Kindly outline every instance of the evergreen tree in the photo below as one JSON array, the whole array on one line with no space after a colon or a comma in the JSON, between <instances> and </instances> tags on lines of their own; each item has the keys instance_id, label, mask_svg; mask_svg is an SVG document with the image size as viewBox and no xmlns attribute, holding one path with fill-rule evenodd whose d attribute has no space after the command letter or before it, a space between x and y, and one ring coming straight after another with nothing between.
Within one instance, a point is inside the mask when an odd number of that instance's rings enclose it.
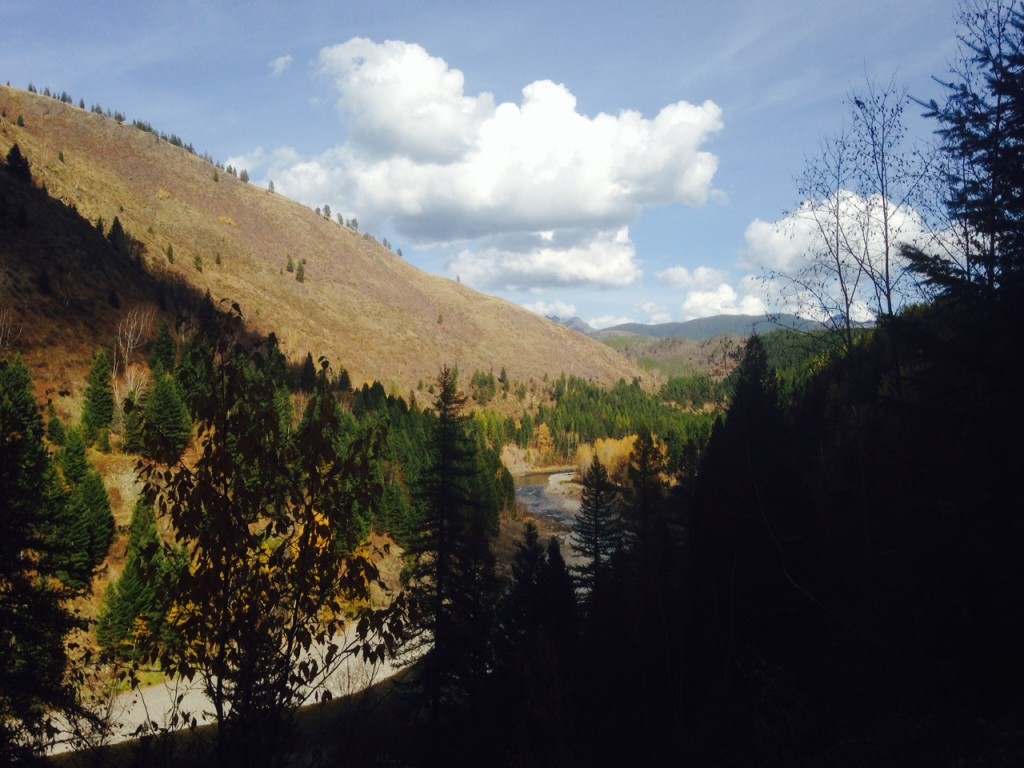
<instances>
[{"instance_id":1,"label":"evergreen tree","mask_svg":"<svg viewBox=\"0 0 1024 768\"><path fill-rule=\"evenodd\" d=\"M150 368L155 372L159 368L168 373L173 373L176 365L176 345L166 320L162 319L149 361Z\"/></svg>"},{"instance_id":2,"label":"evergreen tree","mask_svg":"<svg viewBox=\"0 0 1024 768\"><path fill-rule=\"evenodd\" d=\"M191 423L179 389L175 381L168 375L164 374L157 379L151 392L147 397L144 415L143 439L144 455L150 458L168 463L176 462L186 447L191 435Z\"/></svg>"},{"instance_id":3,"label":"evergreen tree","mask_svg":"<svg viewBox=\"0 0 1024 768\"><path fill-rule=\"evenodd\" d=\"M100 430L108 427L113 419L114 403L111 362L105 350L100 350L95 357L89 373L82 415L82 422L86 429L86 436L91 441L95 440Z\"/></svg>"},{"instance_id":4,"label":"evergreen tree","mask_svg":"<svg viewBox=\"0 0 1024 768\"><path fill-rule=\"evenodd\" d=\"M313 392L317 383L317 372L311 352L308 352L300 370L297 384L299 390L308 394Z\"/></svg>"},{"instance_id":5,"label":"evergreen tree","mask_svg":"<svg viewBox=\"0 0 1024 768\"><path fill-rule=\"evenodd\" d=\"M445 365L438 376L432 428L427 448L427 464L418 489L423 512L422 531L410 551L417 558L413 571L416 588L413 599L416 630L426 649L421 668L432 723L437 727L442 711L465 704L481 687L490 663L493 596L495 587L492 556L489 548L487 515L473 491L474 476L477 471L473 445L468 438L464 406L467 398L458 390L456 371Z\"/></svg>"},{"instance_id":6,"label":"evergreen tree","mask_svg":"<svg viewBox=\"0 0 1024 768\"><path fill-rule=\"evenodd\" d=\"M81 498L81 505L86 518L89 543L88 547L90 566L95 568L106 556L114 539L115 525L108 493L98 471L91 469L72 492L72 499Z\"/></svg>"},{"instance_id":7,"label":"evergreen tree","mask_svg":"<svg viewBox=\"0 0 1024 768\"><path fill-rule=\"evenodd\" d=\"M6 156L7 169L14 177L26 182L31 182L31 175L30 164L28 160L22 153L18 144L14 143L11 147Z\"/></svg>"},{"instance_id":8,"label":"evergreen tree","mask_svg":"<svg viewBox=\"0 0 1024 768\"><path fill-rule=\"evenodd\" d=\"M110 584L104 597L104 605L97 626L97 636L102 646L125 658L135 658L147 647L147 643L166 639L165 620L168 606L164 593L165 585L173 580L178 565L176 560L165 555L157 529L153 506L141 498L133 511L129 532L128 547L124 571L119 579Z\"/></svg>"},{"instance_id":9,"label":"evergreen tree","mask_svg":"<svg viewBox=\"0 0 1024 768\"><path fill-rule=\"evenodd\" d=\"M946 206L952 225L949 230L958 236L958 254L927 255L914 247L905 249L918 271L942 291L956 294L985 293L1012 284L1019 288L1024 277L1024 131L1024 18L1017 3L994 0L961 7L960 61L954 64L954 80L943 82L948 92L944 105L931 100L927 116L937 120L945 161L944 174L950 187Z\"/></svg>"},{"instance_id":10,"label":"evergreen tree","mask_svg":"<svg viewBox=\"0 0 1024 768\"><path fill-rule=\"evenodd\" d=\"M570 541L574 554L583 561L574 571L583 593L591 597L601 589L609 570L612 556L622 548L622 533L619 520L614 510L614 489L609 479L607 471L596 455L584 476L580 510L573 522Z\"/></svg>"},{"instance_id":11,"label":"evergreen tree","mask_svg":"<svg viewBox=\"0 0 1024 768\"><path fill-rule=\"evenodd\" d=\"M43 441L43 426L34 398L31 379L20 358L0 362L0 582L3 586L0 602L0 764L15 765L41 753L49 712L72 708L75 690L64 681L67 662L65 639L76 623L63 603L64 593L54 585L55 564L46 532L61 497Z\"/></svg>"},{"instance_id":12,"label":"evergreen tree","mask_svg":"<svg viewBox=\"0 0 1024 768\"><path fill-rule=\"evenodd\" d=\"M660 518L662 510L662 475L667 465L664 451L649 430L645 428L640 430L629 457L627 469L628 489L624 520L632 536L632 544L637 547L637 555L649 565L655 540L664 541L663 522Z\"/></svg>"},{"instance_id":13,"label":"evergreen tree","mask_svg":"<svg viewBox=\"0 0 1024 768\"><path fill-rule=\"evenodd\" d=\"M62 572L71 583L78 586L88 584L93 567L100 563L106 555L113 540L115 525L107 492L99 474L91 465L86 454L85 442L80 429L69 431L66 443L59 456L59 465L68 489L66 507L62 511L62 522L54 533L61 537L62 546L56 555Z\"/></svg>"},{"instance_id":14,"label":"evergreen tree","mask_svg":"<svg viewBox=\"0 0 1024 768\"><path fill-rule=\"evenodd\" d=\"M83 480L90 468L86 453L86 445L81 429L73 429L68 432L65 444L58 458L60 468L68 485L73 487Z\"/></svg>"}]
</instances>

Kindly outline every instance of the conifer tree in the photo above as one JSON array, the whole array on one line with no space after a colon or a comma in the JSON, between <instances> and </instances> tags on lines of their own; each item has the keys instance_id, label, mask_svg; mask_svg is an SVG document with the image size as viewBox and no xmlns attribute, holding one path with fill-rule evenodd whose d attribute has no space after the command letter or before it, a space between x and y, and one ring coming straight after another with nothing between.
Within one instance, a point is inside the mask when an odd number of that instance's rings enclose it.
<instances>
[{"instance_id":1,"label":"conifer tree","mask_svg":"<svg viewBox=\"0 0 1024 768\"><path fill-rule=\"evenodd\" d=\"M124 571L118 580L110 584L104 597L104 606L97 625L97 636L103 646L126 658L136 658L146 647L147 642L161 640L166 633L164 625L167 609L167 601L160 593L160 585L172 578L175 572L176 562L166 556L157 530L153 506L141 498L133 511L129 532L128 549Z\"/></svg>"},{"instance_id":2,"label":"conifer tree","mask_svg":"<svg viewBox=\"0 0 1024 768\"><path fill-rule=\"evenodd\" d=\"M614 489L609 479L607 471L596 455L584 475L581 507L573 523L570 541L574 554L582 560L582 564L573 570L584 594L590 596L601 587L606 578L612 556L621 549L622 535L619 521L614 510Z\"/></svg>"},{"instance_id":3,"label":"conifer tree","mask_svg":"<svg viewBox=\"0 0 1024 768\"><path fill-rule=\"evenodd\" d=\"M420 536L410 549L417 559L413 572L416 585L414 598L416 630L428 646L421 666L432 722L436 725L443 709L461 706L479 688L490 665L491 629L493 624L494 564L488 541L489 517L473 490L477 469L472 442L468 438L464 406L467 398L458 389L456 371L445 365L438 376L432 429L427 448L427 465L418 489L424 517Z\"/></svg>"},{"instance_id":4,"label":"conifer tree","mask_svg":"<svg viewBox=\"0 0 1024 768\"><path fill-rule=\"evenodd\" d=\"M100 430L108 427L113 419L114 407L114 399L112 381L112 369L110 360L105 350L100 350L95 357L89 373L82 415L82 421L86 429L86 436L90 441L95 440Z\"/></svg>"},{"instance_id":5,"label":"conifer tree","mask_svg":"<svg viewBox=\"0 0 1024 768\"><path fill-rule=\"evenodd\" d=\"M174 373L176 362L176 345L167 323L164 319L160 324L149 362L151 370L156 371L158 367L162 367L163 372Z\"/></svg>"},{"instance_id":6,"label":"conifer tree","mask_svg":"<svg viewBox=\"0 0 1024 768\"><path fill-rule=\"evenodd\" d=\"M187 445L191 434L191 423L177 384L169 375L165 374L156 379L152 392L147 397L144 416L143 441L144 455L153 459L170 463L178 460Z\"/></svg>"},{"instance_id":7,"label":"conifer tree","mask_svg":"<svg viewBox=\"0 0 1024 768\"><path fill-rule=\"evenodd\" d=\"M311 352L307 352L307 355L301 367L298 382L298 389L308 394L313 392L317 383L317 373Z\"/></svg>"},{"instance_id":8,"label":"conifer tree","mask_svg":"<svg viewBox=\"0 0 1024 768\"><path fill-rule=\"evenodd\" d=\"M0 362L0 541L0 582L4 587L0 603L0 764L13 765L41 754L49 712L72 707L75 691L64 681L67 658L65 639L76 623L62 601L64 596L55 586L56 566L47 532L61 497L53 469L42 440L43 426L34 398L31 379L20 358Z\"/></svg>"}]
</instances>

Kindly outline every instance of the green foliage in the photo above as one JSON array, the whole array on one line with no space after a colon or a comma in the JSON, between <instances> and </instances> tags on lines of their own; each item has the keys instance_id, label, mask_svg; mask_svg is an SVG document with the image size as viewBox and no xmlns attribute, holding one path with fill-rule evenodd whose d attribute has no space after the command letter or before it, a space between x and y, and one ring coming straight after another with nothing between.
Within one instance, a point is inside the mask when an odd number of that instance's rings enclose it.
<instances>
[{"instance_id":1,"label":"green foliage","mask_svg":"<svg viewBox=\"0 0 1024 768\"><path fill-rule=\"evenodd\" d=\"M150 368L154 371L160 369L167 373L174 373L177 355L176 345L168 324L165 320L161 320L156 339L155 339L149 361Z\"/></svg>"},{"instance_id":2,"label":"green foliage","mask_svg":"<svg viewBox=\"0 0 1024 768\"><path fill-rule=\"evenodd\" d=\"M60 447L64 445L66 438L66 432L62 423L54 411L51 415L46 428L47 437L53 445Z\"/></svg>"},{"instance_id":3,"label":"green foliage","mask_svg":"<svg viewBox=\"0 0 1024 768\"><path fill-rule=\"evenodd\" d=\"M88 377L82 414L82 422L86 430L86 434L90 441L95 440L100 430L108 428L112 422L114 410L114 400L112 380L112 367L110 359L105 350L100 350L94 358Z\"/></svg>"},{"instance_id":4,"label":"green foliage","mask_svg":"<svg viewBox=\"0 0 1024 768\"><path fill-rule=\"evenodd\" d=\"M489 403L495 396L497 392L497 382L493 372L485 373L478 371L473 372L470 382L470 393L474 400L483 405Z\"/></svg>"},{"instance_id":5,"label":"green foliage","mask_svg":"<svg viewBox=\"0 0 1024 768\"><path fill-rule=\"evenodd\" d=\"M57 529L62 539L62 547L55 557L66 581L76 586L84 586L90 582L92 570L105 557L113 540L114 522L108 494L99 474L92 466L87 457L85 440L80 428L68 431L65 444L57 460L68 490L66 502L60 509L62 520Z\"/></svg>"},{"instance_id":6,"label":"green foliage","mask_svg":"<svg viewBox=\"0 0 1024 768\"><path fill-rule=\"evenodd\" d=\"M295 264L293 258L290 253L287 258L286 271L290 273L294 272L295 268Z\"/></svg>"},{"instance_id":7,"label":"green foliage","mask_svg":"<svg viewBox=\"0 0 1024 768\"><path fill-rule=\"evenodd\" d=\"M303 283L305 278L305 259L301 259L298 264L295 271L295 278L298 283Z\"/></svg>"},{"instance_id":8,"label":"green foliage","mask_svg":"<svg viewBox=\"0 0 1024 768\"><path fill-rule=\"evenodd\" d=\"M203 270L203 262L202 258L198 253L194 257L193 262L194 266L197 271L202 272Z\"/></svg>"},{"instance_id":9,"label":"green foliage","mask_svg":"<svg viewBox=\"0 0 1024 768\"><path fill-rule=\"evenodd\" d=\"M421 531L409 550L413 557L413 623L418 645L425 653L420 665L427 701L434 723L444 709L458 708L483 687L492 652L491 637L495 586L493 557L488 544L489 511L478 495L481 486L472 442L463 410L467 398L458 390L457 373L445 365L437 378L437 391L427 446L427 465L418 482L417 493L423 516Z\"/></svg>"},{"instance_id":10,"label":"green foliage","mask_svg":"<svg viewBox=\"0 0 1024 768\"><path fill-rule=\"evenodd\" d=\"M75 692L65 679L68 658L64 642L76 622L62 601L65 596L55 581L56 573L51 534L62 498L44 445L42 422L36 407L31 379L20 358L0 362L0 498L3 502L0 517L0 581L3 585L3 598L0 602L0 762L11 766L41 754L49 718L54 711L69 711L74 708Z\"/></svg>"},{"instance_id":11,"label":"green foliage","mask_svg":"<svg viewBox=\"0 0 1024 768\"><path fill-rule=\"evenodd\" d=\"M959 236L958 254L926 253L916 248L904 249L916 269L937 291L961 297L991 292L1013 285L1019 290L1024 272L1024 234L1020 231L1024 208L1021 175L1024 158L1024 19L1015 3L991 2L961 8L960 49L951 80L941 80L947 91L944 105L931 100L926 116L936 120L945 161L943 167L948 188L947 206L952 232Z\"/></svg>"},{"instance_id":12,"label":"green foliage","mask_svg":"<svg viewBox=\"0 0 1024 768\"><path fill-rule=\"evenodd\" d=\"M187 563L184 552L164 548L158 533L152 505L140 500L135 506L130 525L127 555L124 569L120 578L110 583L104 596L104 603L96 628L97 637L103 647L124 659L138 659L151 644L167 645L175 641L167 623L169 586L179 577Z\"/></svg>"},{"instance_id":13,"label":"green foliage","mask_svg":"<svg viewBox=\"0 0 1024 768\"><path fill-rule=\"evenodd\" d=\"M346 599L364 600L377 572L367 559L353 555L344 564L334 538L354 509L370 509L381 493L370 475L370 459L376 452L375 438L354 442L344 454L337 449L335 422L338 409L327 399L310 406L306 423L292 440L282 435L280 418L273 407L275 384L252 367L256 354L237 343L241 319L237 306L214 343L197 346L198 367L213 370L220 386L197 394L194 405L199 423L197 453L189 465L142 465L143 493L172 524L179 544L189 552L189 567L182 570L171 589L171 627L178 641L147 653L170 673L199 679L218 719L217 739L219 760L244 765L264 765L275 759L287 739L292 714L303 701L307 689L332 674L344 656L334 644ZM384 618L367 614L358 626L359 650L372 659L384 651L369 639L374 630L388 631ZM294 664L315 645L332 648L323 664ZM318 389L311 400L332 397L329 389Z\"/></svg>"},{"instance_id":14,"label":"green foliage","mask_svg":"<svg viewBox=\"0 0 1024 768\"><path fill-rule=\"evenodd\" d=\"M648 429L666 443L669 449L669 466L674 471L681 471L691 455L702 453L704 441L715 419L715 412L686 411L645 392L637 380L629 384L621 380L609 390L578 378L562 376L554 382L552 393L555 406L541 405L534 420L522 420L522 435L532 432L536 425L547 424L554 440L556 453L568 461L574 459L577 448L603 438L621 439L635 433L641 428Z\"/></svg>"},{"instance_id":15,"label":"green foliage","mask_svg":"<svg viewBox=\"0 0 1024 768\"><path fill-rule=\"evenodd\" d=\"M176 381L168 373L156 377L152 391L147 396L145 405L143 435L143 456L167 463L175 462L181 455L189 441L192 427L182 394Z\"/></svg>"},{"instance_id":16,"label":"green foliage","mask_svg":"<svg viewBox=\"0 0 1024 768\"><path fill-rule=\"evenodd\" d=\"M582 561L573 571L583 593L593 601L595 594L601 591L608 576L611 559L622 547L623 539L621 524L615 509L615 492L605 468L595 455L583 478L583 489L580 509L573 521L570 543L574 553Z\"/></svg>"},{"instance_id":17,"label":"green foliage","mask_svg":"<svg viewBox=\"0 0 1024 768\"><path fill-rule=\"evenodd\" d=\"M687 408L700 409L710 403L720 403L724 398L722 387L705 374L698 373L693 375L670 378L662 387L660 395L663 400L674 403Z\"/></svg>"}]
</instances>

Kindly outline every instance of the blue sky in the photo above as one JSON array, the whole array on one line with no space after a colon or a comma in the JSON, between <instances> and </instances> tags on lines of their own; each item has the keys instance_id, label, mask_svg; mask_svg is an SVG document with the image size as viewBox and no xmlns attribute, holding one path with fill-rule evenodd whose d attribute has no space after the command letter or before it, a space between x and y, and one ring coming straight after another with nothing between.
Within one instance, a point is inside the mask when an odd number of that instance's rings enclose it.
<instances>
[{"instance_id":1,"label":"blue sky","mask_svg":"<svg viewBox=\"0 0 1024 768\"><path fill-rule=\"evenodd\" d=\"M413 264L547 314L577 315L599 327L622 321L663 322L726 312L761 312L771 304L759 277L766 252L776 265L790 257L765 241L800 204L794 181L823 138L840 132L849 116L848 95L870 79L897 82L915 96L940 98L942 89L930 78L945 75L956 51L954 1L775 2L472 2L173 2L95 3L6 0L0 8L0 79L23 89L30 81L176 134L217 160L248 169L252 180L314 207L326 204L381 239L386 238ZM910 128L926 138L932 127L910 111Z\"/></svg>"}]
</instances>

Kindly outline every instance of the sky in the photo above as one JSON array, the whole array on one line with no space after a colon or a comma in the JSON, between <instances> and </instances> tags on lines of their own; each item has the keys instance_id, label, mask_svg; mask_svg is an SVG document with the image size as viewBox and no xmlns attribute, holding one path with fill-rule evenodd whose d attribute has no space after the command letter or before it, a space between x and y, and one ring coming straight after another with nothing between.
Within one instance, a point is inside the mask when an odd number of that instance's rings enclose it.
<instances>
[{"instance_id":1,"label":"sky","mask_svg":"<svg viewBox=\"0 0 1024 768\"><path fill-rule=\"evenodd\" d=\"M469 2L248 2L226 0L107 2L5 0L0 6L0 80L25 89L29 82L144 121L222 162L248 171L251 182L358 222L360 229L388 242L415 266L548 315L577 316L598 328L622 322L661 323L725 313L759 314L778 308L778 295L762 278L766 269L793 264L805 243L788 218L803 206L795 180L818 154L822 141L839 134L850 121L850 98L870 81L897 86L922 99L938 98L956 51L955 0L768 0ZM909 130L925 140L934 128L913 107L906 114Z\"/></svg>"}]
</instances>

